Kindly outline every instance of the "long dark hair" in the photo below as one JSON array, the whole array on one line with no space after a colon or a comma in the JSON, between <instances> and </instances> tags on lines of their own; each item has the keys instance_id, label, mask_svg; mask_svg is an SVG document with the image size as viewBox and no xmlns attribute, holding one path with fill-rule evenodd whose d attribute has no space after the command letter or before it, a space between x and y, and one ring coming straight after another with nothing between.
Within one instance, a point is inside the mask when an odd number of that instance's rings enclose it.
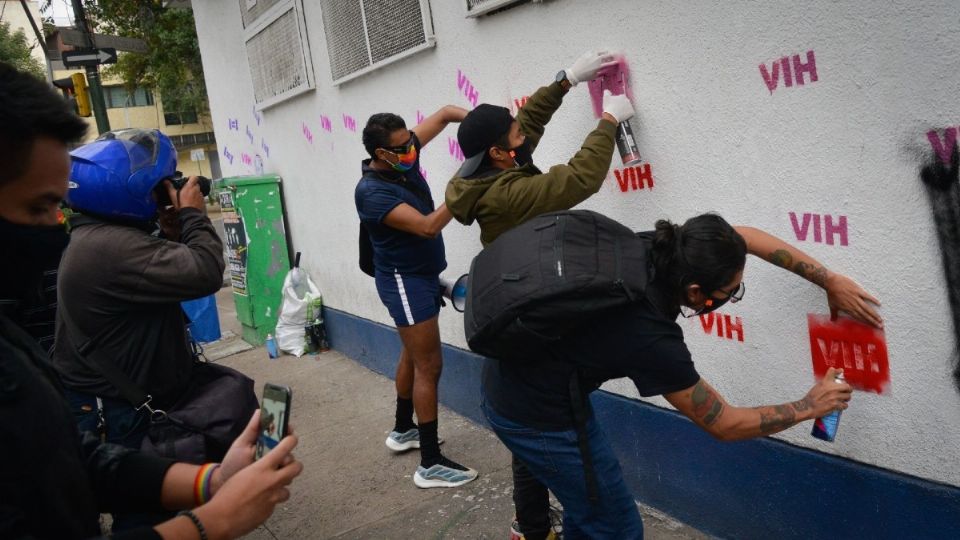
<instances>
[{"instance_id":1,"label":"long dark hair","mask_svg":"<svg viewBox=\"0 0 960 540\"><path fill-rule=\"evenodd\" d=\"M656 279L678 295L682 303L685 286L694 283L699 284L704 294L710 293L727 285L745 265L747 249L743 237L726 221L719 215L707 213L691 218L680 227L667 220L657 220L652 252L652 259L656 272Z\"/></svg>"}]
</instances>

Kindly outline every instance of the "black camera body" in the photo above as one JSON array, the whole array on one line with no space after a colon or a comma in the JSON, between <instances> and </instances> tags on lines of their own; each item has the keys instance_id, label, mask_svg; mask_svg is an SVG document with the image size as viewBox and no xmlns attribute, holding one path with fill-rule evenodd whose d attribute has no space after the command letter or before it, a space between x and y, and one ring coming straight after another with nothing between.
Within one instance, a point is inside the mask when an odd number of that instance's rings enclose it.
<instances>
[{"instance_id":1,"label":"black camera body","mask_svg":"<svg viewBox=\"0 0 960 540\"><path fill-rule=\"evenodd\" d=\"M198 184L202 194L206 197L210 194L212 184L211 180L202 176L198 176ZM177 175L169 179L171 183L178 192L184 187L188 180L188 177L184 177L179 171Z\"/></svg>"}]
</instances>

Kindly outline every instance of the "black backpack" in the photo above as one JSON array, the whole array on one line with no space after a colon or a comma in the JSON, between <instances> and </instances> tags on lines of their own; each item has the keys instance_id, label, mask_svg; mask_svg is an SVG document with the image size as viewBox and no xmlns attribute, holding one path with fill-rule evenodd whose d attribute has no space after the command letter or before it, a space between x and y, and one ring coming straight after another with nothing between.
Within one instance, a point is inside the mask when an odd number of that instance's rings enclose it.
<instances>
[{"instance_id":1,"label":"black backpack","mask_svg":"<svg viewBox=\"0 0 960 540\"><path fill-rule=\"evenodd\" d=\"M504 233L475 257L471 265L464 321L466 338L471 349L485 356L503 360L520 361L543 350L544 345L556 341L583 321L603 311L644 298L644 291L653 272L647 259L651 243L649 235L638 235L622 224L598 213L585 210L570 210L540 215Z\"/></svg>"}]
</instances>

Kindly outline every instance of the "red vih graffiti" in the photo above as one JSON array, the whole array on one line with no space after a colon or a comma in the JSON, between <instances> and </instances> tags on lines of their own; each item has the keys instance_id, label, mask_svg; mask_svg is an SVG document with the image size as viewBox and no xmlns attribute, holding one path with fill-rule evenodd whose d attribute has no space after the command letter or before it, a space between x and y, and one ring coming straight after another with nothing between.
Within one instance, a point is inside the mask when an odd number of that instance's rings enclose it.
<instances>
[{"instance_id":1,"label":"red vih graffiti","mask_svg":"<svg viewBox=\"0 0 960 540\"><path fill-rule=\"evenodd\" d=\"M832 322L829 315L808 314L808 324L814 375L819 379L824 376L829 368L842 368L847 382L859 390L878 393L884 393L888 388L890 383L889 364L884 332L849 318L840 318Z\"/></svg>"},{"instance_id":2,"label":"red vih graffiti","mask_svg":"<svg viewBox=\"0 0 960 540\"><path fill-rule=\"evenodd\" d=\"M744 342L744 332L742 319L739 316L732 319L729 314L722 314L718 312L711 312L698 317L705 333L710 335L716 327L716 335L730 340L734 339L732 334L736 333L738 341Z\"/></svg>"},{"instance_id":3,"label":"red vih graffiti","mask_svg":"<svg viewBox=\"0 0 960 540\"><path fill-rule=\"evenodd\" d=\"M621 192L626 192L629 190L641 190L645 187L653 190L654 184L651 168L649 163L645 163L639 166L629 167L621 169L614 169L614 175L618 183Z\"/></svg>"}]
</instances>

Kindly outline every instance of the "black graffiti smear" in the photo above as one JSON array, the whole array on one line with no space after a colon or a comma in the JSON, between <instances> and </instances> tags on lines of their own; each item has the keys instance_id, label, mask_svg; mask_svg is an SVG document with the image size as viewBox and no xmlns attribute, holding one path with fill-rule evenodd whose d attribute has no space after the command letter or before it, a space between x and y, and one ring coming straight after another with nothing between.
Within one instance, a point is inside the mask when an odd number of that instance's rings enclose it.
<instances>
[{"instance_id":1,"label":"black graffiti smear","mask_svg":"<svg viewBox=\"0 0 960 540\"><path fill-rule=\"evenodd\" d=\"M954 143L949 164L945 164L934 150L930 163L921 169L921 180L925 185L941 249L948 299L951 307L956 346L960 348L960 148ZM955 353L953 374L956 385L960 391L960 354Z\"/></svg>"}]
</instances>

